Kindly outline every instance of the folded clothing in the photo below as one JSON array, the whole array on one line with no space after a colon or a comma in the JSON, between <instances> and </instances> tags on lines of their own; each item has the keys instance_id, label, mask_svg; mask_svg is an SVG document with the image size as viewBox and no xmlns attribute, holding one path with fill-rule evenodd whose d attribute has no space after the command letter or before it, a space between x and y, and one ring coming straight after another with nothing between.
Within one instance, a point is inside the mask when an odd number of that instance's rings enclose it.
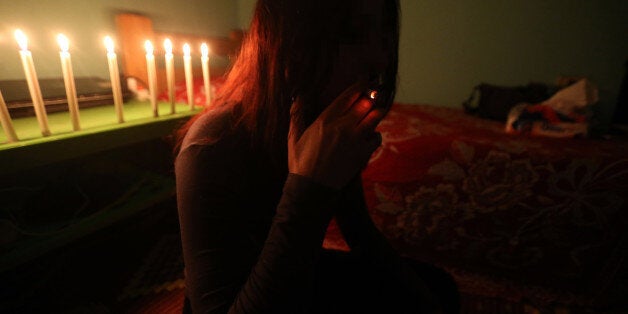
<instances>
[{"instance_id":1,"label":"folded clothing","mask_svg":"<svg viewBox=\"0 0 628 314\"><path fill-rule=\"evenodd\" d=\"M573 112L566 114L557 111L547 104L530 104L522 103L512 108L509 115L506 126L506 132L514 134L525 134L535 136L562 137L583 137L587 135L588 127L587 115Z\"/></svg>"},{"instance_id":2,"label":"folded clothing","mask_svg":"<svg viewBox=\"0 0 628 314\"><path fill-rule=\"evenodd\" d=\"M510 110L506 126L506 133L527 134L536 136L561 137L582 137L587 135L588 127L588 112L589 107L598 101L598 94L597 87L585 78L578 81L560 90L549 99L537 104L522 103L515 106Z\"/></svg>"}]
</instances>

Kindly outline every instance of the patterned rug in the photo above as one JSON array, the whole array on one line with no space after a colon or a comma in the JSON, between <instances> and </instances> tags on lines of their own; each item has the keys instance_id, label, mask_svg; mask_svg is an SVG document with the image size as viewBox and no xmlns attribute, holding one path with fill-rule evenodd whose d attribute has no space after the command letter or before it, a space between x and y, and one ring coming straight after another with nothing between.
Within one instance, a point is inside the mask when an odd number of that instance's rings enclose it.
<instances>
[{"instance_id":1,"label":"patterned rug","mask_svg":"<svg viewBox=\"0 0 628 314\"><path fill-rule=\"evenodd\" d=\"M163 236L149 253L141 266L128 283L119 296L115 312L128 313L181 313L184 298L183 263L181 252L180 239L177 234ZM501 282L477 275L458 270L447 269L461 287L461 314L542 314L546 313L563 314L597 313L614 314L628 314L628 311L603 311L574 306L538 304L540 302L527 299L519 291L527 289L535 289L535 287L514 287L508 282ZM562 295L548 295L553 301L559 297L566 301L568 296ZM540 296L551 292L538 290L536 294ZM571 300L575 305L578 300Z\"/></svg>"},{"instance_id":2,"label":"patterned rug","mask_svg":"<svg viewBox=\"0 0 628 314\"><path fill-rule=\"evenodd\" d=\"M153 295L171 291L184 289L183 261L181 252L180 237L176 234L163 236L156 244L144 260L141 266L128 283L118 298L118 301L122 302L140 297Z\"/></svg>"}]
</instances>

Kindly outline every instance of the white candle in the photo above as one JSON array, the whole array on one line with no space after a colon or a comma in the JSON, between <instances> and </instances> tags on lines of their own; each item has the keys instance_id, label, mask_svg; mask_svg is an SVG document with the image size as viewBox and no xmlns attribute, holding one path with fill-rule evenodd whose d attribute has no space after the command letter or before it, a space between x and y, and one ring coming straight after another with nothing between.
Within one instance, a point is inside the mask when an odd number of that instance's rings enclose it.
<instances>
[{"instance_id":1,"label":"white candle","mask_svg":"<svg viewBox=\"0 0 628 314\"><path fill-rule=\"evenodd\" d=\"M145 43L146 56L147 68L148 81L149 85L149 95L153 113L153 117L158 117L158 109L156 100L157 90L156 91L157 86L156 69L155 64L155 60L153 52L153 46L150 40L146 40Z\"/></svg>"},{"instance_id":2,"label":"white candle","mask_svg":"<svg viewBox=\"0 0 628 314\"><path fill-rule=\"evenodd\" d=\"M184 55L183 57L184 63L185 78L187 91L187 97L190 108L192 111L194 108L194 92L192 68L191 59L191 50L190 45L186 43L183 47Z\"/></svg>"},{"instance_id":3,"label":"white candle","mask_svg":"<svg viewBox=\"0 0 628 314\"><path fill-rule=\"evenodd\" d=\"M42 135L48 137L51 133L49 129L47 116L43 99L36 74L31 52L27 49L27 38L22 31L18 29L15 32L15 37L21 49L20 54L23 67L28 85L31 98Z\"/></svg>"},{"instance_id":4,"label":"white candle","mask_svg":"<svg viewBox=\"0 0 628 314\"><path fill-rule=\"evenodd\" d=\"M8 109L4 100L1 91L0 93L0 122L5 133L7 137L8 142L14 142L18 141L18 139L14 129Z\"/></svg>"},{"instance_id":5,"label":"white candle","mask_svg":"<svg viewBox=\"0 0 628 314\"><path fill-rule=\"evenodd\" d=\"M119 70L118 66L116 53L114 51L114 43L110 36L106 36L104 40L105 46L107 50L107 55L110 78L111 83L115 109L117 118L119 123L124 123L123 108L123 101L120 80Z\"/></svg>"},{"instance_id":6,"label":"white candle","mask_svg":"<svg viewBox=\"0 0 628 314\"><path fill-rule=\"evenodd\" d=\"M71 59L69 52L69 40L64 34L58 34L57 39L60 49L60 58L68 104L69 111L74 131L80 131L80 125L79 110L76 92L75 82L73 74Z\"/></svg>"},{"instance_id":7,"label":"white candle","mask_svg":"<svg viewBox=\"0 0 628 314\"><path fill-rule=\"evenodd\" d=\"M201 48L201 60L203 76L204 81L205 101L205 105L209 107L211 100L210 78L209 63L209 48L206 43L202 43Z\"/></svg>"},{"instance_id":8,"label":"white candle","mask_svg":"<svg viewBox=\"0 0 628 314\"><path fill-rule=\"evenodd\" d=\"M172 50L172 43L169 39L165 39L164 43L165 53L165 60L167 83L169 100L171 105L171 114L175 114L175 110L174 89L175 85L174 78L174 60Z\"/></svg>"}]
</instances>

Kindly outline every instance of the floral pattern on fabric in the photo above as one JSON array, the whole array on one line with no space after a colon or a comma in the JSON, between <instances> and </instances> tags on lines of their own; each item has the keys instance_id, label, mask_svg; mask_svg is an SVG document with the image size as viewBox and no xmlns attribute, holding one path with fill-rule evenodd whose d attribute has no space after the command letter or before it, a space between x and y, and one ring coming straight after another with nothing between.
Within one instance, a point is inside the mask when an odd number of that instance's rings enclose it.
<instances>
[{"instance_id":1,"label":"floral pattern on fabric","mask_svg":"<svg viewBox=\"0 0 628 314\"><path fill-rule=\"evenodd\" d=\"M501 123L470 116L458 109L432 106L395 104L390 113L379 126L384 141L362 174L366 199L371 215L378 226L403 255L470 272L506 278L524 283L580 293L610 289L617 284L616 273L627 268L628 236L628 140L561 139L539 138L506 134ZM326 246L336 248L347 248L340 237L328 232Z\"/></svg>"}]
</instances>

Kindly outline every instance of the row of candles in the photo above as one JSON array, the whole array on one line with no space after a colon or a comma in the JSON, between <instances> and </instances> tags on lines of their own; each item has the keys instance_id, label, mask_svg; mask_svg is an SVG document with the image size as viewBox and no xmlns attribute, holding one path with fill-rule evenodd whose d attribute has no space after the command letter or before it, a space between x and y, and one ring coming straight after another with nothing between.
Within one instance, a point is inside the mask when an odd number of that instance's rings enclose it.
<instances>
[{"instance_id":1,"label":"row of candles","mask_svg":"<svg viewBox=\"0 0 628 314\"><path fill-rule=\"evenodd\" d=\"M51 133L49 129L47 116L31 53L28 49L28 39L20 29L15 31L16 40L20 48L19 52L35 113L42 135L48 137ZM59 34L56 39L60 47L60 58L70 116L74 132L80 130L80 116L69 48L69 41L65 35ZM124 123L122 92L120 81L119 69L113 41L108 35L104 40L106 49L115 110L118 123ZM147 39L145 45L149 95L153 116L158 118L157 93L157 78L153 43ZM174 87L174 59L172 42L168 39L164 40L165 57L165 63L168 95L171 106L171 114L175 114ZM186 43L183 47L183 57L185 78L187 93L187 98L190 110L194 110L194 96L191 51L190 45ZM0 90L0 122L9 142L18 141L6 104ZM204 42L201 46L201 60L206 106L210 103L210 92L209 47Z\"/></svg>"}]
</instances>

